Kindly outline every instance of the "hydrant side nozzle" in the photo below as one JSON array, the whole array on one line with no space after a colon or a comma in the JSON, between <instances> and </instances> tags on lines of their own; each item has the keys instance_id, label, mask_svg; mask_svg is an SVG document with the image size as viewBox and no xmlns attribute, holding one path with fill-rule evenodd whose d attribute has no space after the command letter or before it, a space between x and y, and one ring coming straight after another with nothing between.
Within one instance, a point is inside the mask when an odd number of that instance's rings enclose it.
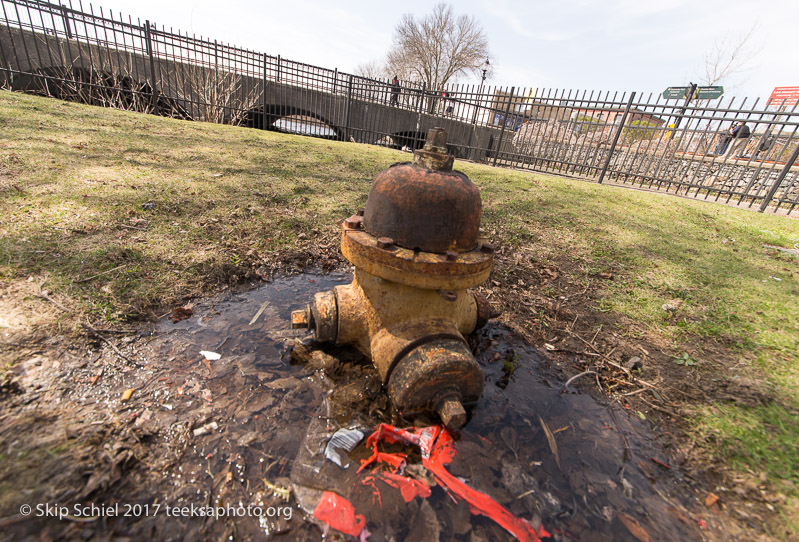
<instances>
[{"instance_id":1,"label":"hydrant side nozzle","mask_svg":"<svg viewBox=\"0 0 799 542\"><path fill-rule=\"evenodd\" d=\"M334 292L331 290L315 294L310 310L317 341L324 342L334 342L338 334L338 312L336 296Z\"/></svg>"}]
</instances>

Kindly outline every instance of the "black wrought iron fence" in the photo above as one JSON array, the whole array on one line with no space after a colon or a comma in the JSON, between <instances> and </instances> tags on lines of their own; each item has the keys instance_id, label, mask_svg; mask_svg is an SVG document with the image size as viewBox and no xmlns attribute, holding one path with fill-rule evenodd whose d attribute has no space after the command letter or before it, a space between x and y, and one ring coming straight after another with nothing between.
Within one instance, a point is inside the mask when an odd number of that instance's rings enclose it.
<instances>
[{"instance_id":1,"label":"black wrought iron fence","mask_svg":"<svg viewBox=\"0 0 799 542\"><path fill-rule=\"evenodd\" d=\"M799 150L799 114L796 102L764 103L760 100L721 98L714 100L670 99L651 94L525 88L454 84L433 90L415 82L372 79L265 54L93 8L85 10L80 0L63 5L36 0L0 0L0 83L3 87L92 104L193 120L234 124L327 138L412 149L422 146L427 128L441 125L449 131L451 150L456 156L501 166L550 172L679 193L688 196L791 213L799 203L799 166L795 164ZM743 121L749 136L730 139L730 128Z\"/></svg>"}]
</instances>

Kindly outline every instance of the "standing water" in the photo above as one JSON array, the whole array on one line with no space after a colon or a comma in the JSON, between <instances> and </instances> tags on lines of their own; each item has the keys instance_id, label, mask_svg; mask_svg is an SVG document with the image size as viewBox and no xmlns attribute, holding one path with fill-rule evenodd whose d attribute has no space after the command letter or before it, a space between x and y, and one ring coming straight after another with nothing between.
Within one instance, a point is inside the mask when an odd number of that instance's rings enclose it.
<instances>
[{"instance_id":1,"label":"standing water","mask_svg":"<svg viewBox=\"0 0 799 542\"><path fill-rule=\"evenodd\" d=\"M337 428L358 428L368 435L380 422L405 427L430 421L400 419L390 406L373 366L356 351L314 344L304 330L290 330L289 315L319 292L350 281L346 274L307 274L278 280L249 292L224 295L194 304L192 316L175 323L165 320L156 325L152 334L133 345L137 367L105 379L102 386L77 386L71 393L84 404L106 401L135 430L139 444L149 450L138 466L108 492L94 494L95 501L133 503L148 507L151 513L82 523L82 536L166 539L253 540L276 537L294 540L318 540L325 526L313 518L303 496L330 489L348 498L365 521L371 540L511 540L511 536L488 517L472 514L468 503L452 498L422 467L418 449L398 444L381 444L381 451L407 454L405 474L431 483L430 496L406 499L368 469L358 474L359 461L371 455L363 440L348 453L339 449L343 468L325 457L323 446ZM680 495L680 474L665 467L666 457L645 423L634 414L564 388L549 360L503 325L490 324L469 340L485 375L485 392L454 446L456 453L448 472L536 527L540 525L556 540L701 540ZM129 401L120 398L125 389L136 390ZM202 510L218 510L216 518L198 512Z\"/></svg>"}]
</instances>

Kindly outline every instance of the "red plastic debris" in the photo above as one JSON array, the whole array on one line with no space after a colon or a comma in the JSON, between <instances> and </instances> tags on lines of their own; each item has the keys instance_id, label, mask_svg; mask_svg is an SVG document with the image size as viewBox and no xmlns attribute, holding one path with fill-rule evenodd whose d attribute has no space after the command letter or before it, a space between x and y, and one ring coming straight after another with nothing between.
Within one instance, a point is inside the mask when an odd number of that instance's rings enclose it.
<instances>
[{"instance_id":1,"label":"red plastic debris","mask_svg":"<svg viewBox=\"0 0 799 542\"><path fill-rule=\"evenodd\" d=\"M394 454L381 452L378 449L377 444L377 440L367 440L367 446L371 446L373 448L373 452L371 456L365 460L361 460L361 466L358 470L359 473L373 463L386 463L392 467L392 472L396 472L404 468L406 455L401 453Z\"/></svg>"},{"instance_id":2,"label":"red plastic debris","mask_svg":"<svg viewBox=\"0 0 799 542\"><path fill-rule=\"evenodd\" d=\"M424 466L433 474L436 479L450 494L460 498L468 503L472 512L488 517L504 528L519 540L525 542L537 542L542 537L547 537L551 535L541 526L537 532L525 521L515 516L487 495L471 488L450 474L444 466L452 462L456 452L453 444L453 440L445 428L434 426L421 429L414 428L400 429L382 423L375 432L367 438L367 445L373 446L377 454L376 444L380 439L390 443L403 442L419 446ZM362 467L374 462L370 458Z\"/></svg>"},{"instance_id":3,"label":"red plastic debris","mask_svg":"<svg viewBox=\"0 0 799 542\"><path fill-rule=\"evenodd\" d=\"M333 528L343 533L357 537L361 536L362 540L366 538L360 535L365 531L366 521L364 515L356 515L354 506L345 498L340 496L333 492L325 491L313 512L313 516Z\"/></svg>"},{"instance_id":4,"label":"red plastic debris","mask_svg":"<svg viewBox=\"0 0 799 542\"><path fill-rule=\"evenodd\" d=\"M430 487L426 482L397 474L391 473L384 473L382 476L384 482L390 486L400 489L401 494L406 503L411 501L416 497L426 498L431 495L431 491Z\"/></svg>"},{"instance_id":5,"label":"red plastic debris","mask_svg":"<svg viewBox=\"0 0 799 542\"><path fill-rule=\"evenodd\" d=\"M375 506L375 500L376 498L381 508L383 507L382 501L382 497L378 488L375 483L375 478L372 476L365 476L361 481L362 485L367 486L372 488L372 505Z\"/></svg>"}]
</instances>

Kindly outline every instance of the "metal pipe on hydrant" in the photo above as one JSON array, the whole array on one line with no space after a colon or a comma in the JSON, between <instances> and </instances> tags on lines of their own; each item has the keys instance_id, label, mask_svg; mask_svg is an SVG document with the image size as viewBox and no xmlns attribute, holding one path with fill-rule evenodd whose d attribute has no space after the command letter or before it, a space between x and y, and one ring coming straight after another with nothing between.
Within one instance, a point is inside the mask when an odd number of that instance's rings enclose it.
<instances>
[{"instance_id":1,"label":"metal pipe on hydrant","mask_svg":"<svg viewBox=\"0 0 799 542\"><path fill-rule=\"evenodd\" d=\"M476 403L483 390L483 374L464 337L497 315L483 296L467 289L483 284L492 268L494 247L478 239L482 205L478 189L463 173L452 170L454 158L446 153L446 132L439 128L429 130L425 147L414 152L414 162L395 164L378 174L368 197L366 208L342 222L342 254L356 267L352 283L319 293L306 308L292 313L292 327L313 329L317 340L353 345L372 359L395 407L404 416L436 412L447 427L458 430L467 420L464 404Z\"/></svg>"}]
</instances>

